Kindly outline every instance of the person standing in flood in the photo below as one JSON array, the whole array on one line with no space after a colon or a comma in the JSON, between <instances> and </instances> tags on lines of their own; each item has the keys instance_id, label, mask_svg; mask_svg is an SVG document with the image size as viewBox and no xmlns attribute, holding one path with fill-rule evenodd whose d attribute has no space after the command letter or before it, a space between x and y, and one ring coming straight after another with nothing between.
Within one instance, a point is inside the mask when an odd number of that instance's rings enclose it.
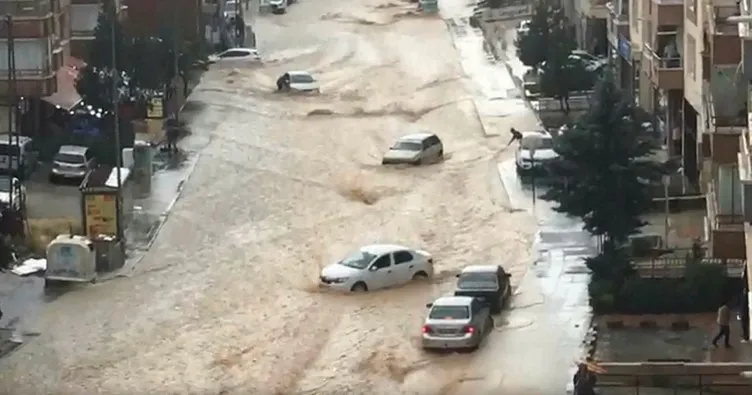
<instances>
[{"instance_id":1,"label":"person standing in flood","mask_svg":"<svg viewBox=\"0 0 752 395\"><path fill-rule=\"evenodd\" d=\"M718 331L717 335L713 339L712 343L714 347L718 347L717 342L722 338L724 338L724 344L726 348L731 348L730 339L730 326L731 310L728 302L726 302L718 308L717 313L717 319Z\"/></svg>"}]
</instances>

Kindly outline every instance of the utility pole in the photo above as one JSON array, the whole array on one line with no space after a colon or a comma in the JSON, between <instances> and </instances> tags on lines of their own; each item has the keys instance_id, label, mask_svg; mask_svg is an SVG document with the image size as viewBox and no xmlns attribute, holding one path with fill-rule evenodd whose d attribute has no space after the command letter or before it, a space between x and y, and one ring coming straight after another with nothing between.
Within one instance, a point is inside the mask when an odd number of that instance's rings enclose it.
<instances>
[{"instance_id":1,"label":"utility pole","mask_svg":"<svg viewBox=\"0 0 752 395\"><path fill-rule=\"evenodd\" d=\"M178 52L179 46L180 35L179 20L180 8L179 6L174 9L173 15L173 78L170 82L171 85L174 85L174 82L179 75L179 50ZM174 94L173 99L173 103L175 103L175 107L173 111L175 121L178 120L177 95L176 96L177 88L178 87L172 86Z\"/></svg>"},{"instance_id":2,"label":"utility pole","mask_svg":"<svg viewBox=\"0 0 752 395\"><path fill-rule=\"evenodd\" d=\"M111 80L112 86L111 98L113 105L114 128L116 152L116 172L117 182L116 205L117 240L122 244L123 236L122 211L122 179L121 175L122 161L122 153L120 137L120 125L118 84L120 76L118 71L116 54L117 50L116 27L118 14L115 3L111 2L112 12L111 19L111 70L112 76Z\"/></svg>"},{"instance_id":3,"label":"utility pole","mask_svg":"<svg viewBox=\"0 0 752 395\"><path fill-rule=\"evenodd\" d=\"M17 98L15 60L13 21L12 15L6 14L7 39L8 75L7 79L8 85L8 109L9 113L8 122L8 163L10 191L9 198L9 209L13 209L13 178L14 170L13 166L14 156L16 156L16 167L20 172L20 161L18 157L21 152L14 152L18 147L18 136L16 136L16 141L13 143L13 138L15 126L15 121L17 106Z\"/></svg>"}]
</instances>

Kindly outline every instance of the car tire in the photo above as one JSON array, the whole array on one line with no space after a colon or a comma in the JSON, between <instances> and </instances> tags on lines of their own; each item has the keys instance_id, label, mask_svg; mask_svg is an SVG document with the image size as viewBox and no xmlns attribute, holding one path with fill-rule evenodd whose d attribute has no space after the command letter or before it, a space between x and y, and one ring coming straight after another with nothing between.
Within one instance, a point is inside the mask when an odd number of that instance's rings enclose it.
<instances>
[{"instance_id":1,"label":"car tire","mask_svg":"<svg viewBox=\"0 0 752 395\"><path fill-rule=\"evenodd\" d=\"M351 292L366 292L368 291L368 287L367 286L364 282L361 281L356 283L351 287Z\"/></svg>"},{"instance_id":2,"label":"car tire","mask_svg":"<svg viewBox=\"0 0 752 395\"><path fill-rule=\"evenodd\" d=\"M440 150L438 154L438 158L439 160L443 160L444 156L443 150Z\"/></svg>"},{"instance_id":3,"label":"car tire","mask_svg":"<svg viewBox=\"0 0 752 395\"><path fill-rule=\"evenodd\" d=\"M412 280L417 282L418 281L423 281L427 280L429 276L428 275L425 271L420 270L413 275Z\"/></svg>"}]
</instances>

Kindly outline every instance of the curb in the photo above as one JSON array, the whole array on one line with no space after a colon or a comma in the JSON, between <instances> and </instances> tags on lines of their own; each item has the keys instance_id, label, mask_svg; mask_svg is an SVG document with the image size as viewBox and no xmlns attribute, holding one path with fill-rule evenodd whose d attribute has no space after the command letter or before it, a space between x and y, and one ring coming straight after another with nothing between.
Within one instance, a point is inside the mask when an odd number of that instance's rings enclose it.
<instances>
[{"instance_id":1,"label":"curb","mask_svg":"<svg viewBox=\"0 0 752 395\"><path fill-rule=\"evenodd\" d=\"M660 330L660 329L676 331L683 331L688 330L693 327L688 320L683 319L679 319L667 321L660 321L650 318L634 323L628 323L623 320L606 320L606 327L613 330L628 329L647 329Z\"/></svg>"},{"instance_id":2,"label":"curb","mask_svg":"<svg viewBox=\"0 0 752 395\"><path fill-rule=\"evenodd\" d=\"M159 216L160 219L157 226L147 244L141 249L143 253L129 264L127 263L117 272L112 275L107 277L106 280L122 277L130 277L131 274L140 263L145 259L153 245L156 241L162 229L166 223L173 208L178 201L182 196L185 184L190 178L194 172L197 165L202 155L201 151L197 151L195 158L186 171L185 176L179 183L179 185L175 195L166 208Z\"/></svg>"}]
</instances>

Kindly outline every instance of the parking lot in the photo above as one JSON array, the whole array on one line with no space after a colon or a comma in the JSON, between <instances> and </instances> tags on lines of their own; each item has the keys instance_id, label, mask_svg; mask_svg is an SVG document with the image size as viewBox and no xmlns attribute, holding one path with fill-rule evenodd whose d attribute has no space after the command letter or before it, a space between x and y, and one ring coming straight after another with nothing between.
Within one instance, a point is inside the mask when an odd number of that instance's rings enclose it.
<instances>
[{"instance_id":1,"label":"parking lot","mask_svg":"<svg viewBox=\"0 0 752 395\"><path fill-rule=\"evenodd\" d=\"M27 191L27 210L29 219L52 218L70 218L81 221L81 205L80 194L78 188L78 181L58 184L51 183L48 179L50 164L40 164L29 180L25 183Z\"/></svg>"}]
</instances>

